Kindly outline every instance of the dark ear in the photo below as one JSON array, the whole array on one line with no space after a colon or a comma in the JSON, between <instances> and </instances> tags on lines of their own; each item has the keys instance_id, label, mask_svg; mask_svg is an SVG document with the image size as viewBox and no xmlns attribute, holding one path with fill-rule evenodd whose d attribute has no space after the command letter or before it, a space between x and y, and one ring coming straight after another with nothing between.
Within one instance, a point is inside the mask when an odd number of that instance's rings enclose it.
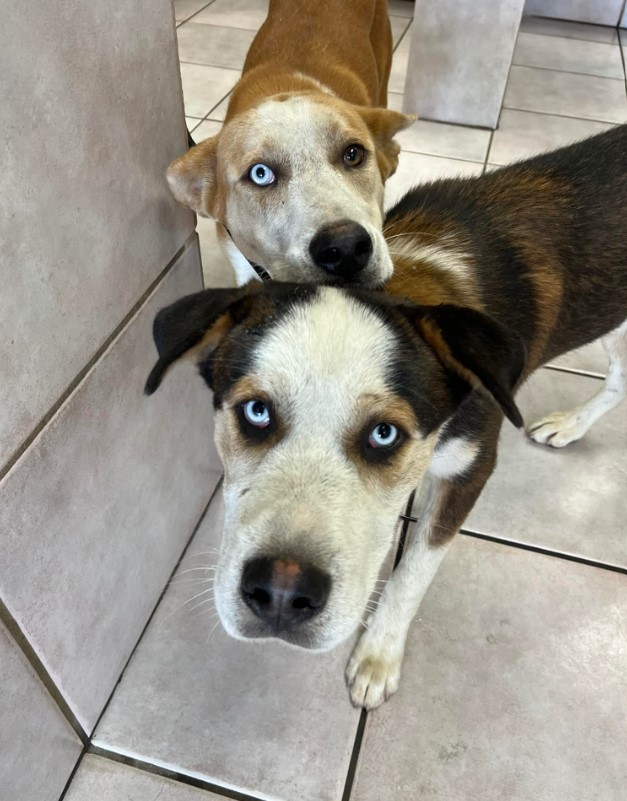
<instances>
[{"instance_id":1,"label":"dark ear","mask_svg":"<svg viewBox=\"0 0 627 801\"><path fill-rule=\"evenodd\" d=\"M245 316L252 296L255 292L255 287L250 285L235 289L216 289L202 291L182 298L158 313L153 324L153 336L159 357L148 378L144 390L147 395L153 394L159 386L166 371L174 362L194 349L199 356L208 353L216 347L229 330Z\"/></svg>"},{"instance_id":2,"label":"dark ear","mask_svg":"<svg viewBox=\"0 0 627 801\"><path fill-rule=\"evenodd\" d=\"M517 427L523 427L523 418L513 399L514 390L525 366L526 356L524 345L519 337L485 314L469 308L446 304L432 307L419 307L415 310L414 323L424 341L432 348L443 365L474 387L481 387L491 394L511 422Z\"/></svg>"}]
</instances>

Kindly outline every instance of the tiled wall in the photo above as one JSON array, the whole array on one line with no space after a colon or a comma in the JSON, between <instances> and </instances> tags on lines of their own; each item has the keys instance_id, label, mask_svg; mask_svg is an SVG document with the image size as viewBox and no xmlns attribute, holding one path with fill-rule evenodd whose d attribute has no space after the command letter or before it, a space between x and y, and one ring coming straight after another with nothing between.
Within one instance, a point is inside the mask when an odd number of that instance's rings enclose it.
<instances>
[{"instance_id":1,"label":"tiled wall","mask_svg":"<svg viewBox=\"0 0 627 801\"><path fill-rule=\"evenodd\" d=\"M57 799L81 749L73 729L90 734L220 475L212 444L210 399L189 367L178 368L179 380L169 380L153 399L142 396L143 383L155 357L150 329L155 312L163 305L202 286L194 217L171 200L163 178L164 168L187 146L171 0L112 0L88 4L72 0L51 0L44 4L8 4L0 28L2 170L0 206L0 627L0 690L0 787L12 789L7 798L37 801ZM33 769L43 756L55 765L52 771Z\"/></svg>"}]
</instances>

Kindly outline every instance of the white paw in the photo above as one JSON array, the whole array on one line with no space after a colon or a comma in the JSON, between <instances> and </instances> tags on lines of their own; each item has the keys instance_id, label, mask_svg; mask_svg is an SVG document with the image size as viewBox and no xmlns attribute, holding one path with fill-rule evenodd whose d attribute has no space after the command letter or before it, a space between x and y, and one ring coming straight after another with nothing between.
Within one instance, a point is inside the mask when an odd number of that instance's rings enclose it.
<instances>
[{"instance_id":1,"label":"white paw","mask_svg":"<svg viewBox=\"0 0 627 801\"><path fill-rule=\"evenodd\" d=\"M527 429L528 436L535 442L548 445L555 448L561 448L580 439L586 433L588 426L581 418L577 411L553 413L530 425Z\"/></svg>"},{"instance_id":2,"label":"white paw","mask_svg":"<svg viewBox=\"0 0 627 801\"><path fill-rule=\"evenodd\" d=\"M398 690L403 656L403 647L383 646L382 639L369 630L364 632L353 651L346 670L346 677L350 692L351 701L355 706L373 709L379 706Z\"/></svg>"}]
</instances>

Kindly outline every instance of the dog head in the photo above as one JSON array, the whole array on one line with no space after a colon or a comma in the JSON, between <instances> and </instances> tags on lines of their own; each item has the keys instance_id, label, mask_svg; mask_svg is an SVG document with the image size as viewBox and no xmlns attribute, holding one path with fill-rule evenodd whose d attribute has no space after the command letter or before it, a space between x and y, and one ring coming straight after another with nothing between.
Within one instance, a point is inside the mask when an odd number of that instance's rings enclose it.
<instances>
[{"instance_id":1,"label":"dog head","mask_svg":"<svg viewBox=\"0 0 627 801\"><path fill-rule=\"evenodd\" d=\"M453 306L417 307L366 289L272 283L231 290L208 290L182 299L158 314L153 331L160 356L146 384L147 395L155 391L169 366L183 356L191 356L214 394L216 441L224 464L225 526L215 583L216 606L225 629L236 638L277 637L310 649L330 649L348 636L359 622L393 538L399 513L428 468L438 433L470 392L488 392L517 425L523 424L511 394L522 367L522 348L504 328L478 312Z\"/></svg>"},{"instance_id":2,"label":"dog head","mask_svg":"<svg viewBox=\"0 0 627 801\"><path fill-rule=\"evenodd\" d=\"M415 119L394 111L357 107L323 91L303 94L287 93L274 96L228 119L219 134L197 145L174 162L166 173L174 197L203 216L213 217L225 226L238 249L251 261L264 267L274 279L306 282L334 278L366 284L378 284L391 276L392 265L383 234L383 183L396 169L400 148L392 137Z\"/></svg>"}]
</instances>

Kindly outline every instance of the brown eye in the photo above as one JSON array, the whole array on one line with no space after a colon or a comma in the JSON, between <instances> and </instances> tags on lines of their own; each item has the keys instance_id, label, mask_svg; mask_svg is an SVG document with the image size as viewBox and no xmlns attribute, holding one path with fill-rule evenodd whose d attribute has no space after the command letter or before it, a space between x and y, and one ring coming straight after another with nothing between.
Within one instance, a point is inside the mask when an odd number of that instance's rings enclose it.
<instances>
[{"instance_id":1,"label":"brown eye","mask_svg":"<svg viewBox=\"0 0 627 801\"><path fill-rule=\"evenodd\" d=\"M343 161L346 167L355 167L360 165L364 162L366 154L364 147L358 144L351 144L346 149L343 156Z\"/></svg>"}]
</instances>

